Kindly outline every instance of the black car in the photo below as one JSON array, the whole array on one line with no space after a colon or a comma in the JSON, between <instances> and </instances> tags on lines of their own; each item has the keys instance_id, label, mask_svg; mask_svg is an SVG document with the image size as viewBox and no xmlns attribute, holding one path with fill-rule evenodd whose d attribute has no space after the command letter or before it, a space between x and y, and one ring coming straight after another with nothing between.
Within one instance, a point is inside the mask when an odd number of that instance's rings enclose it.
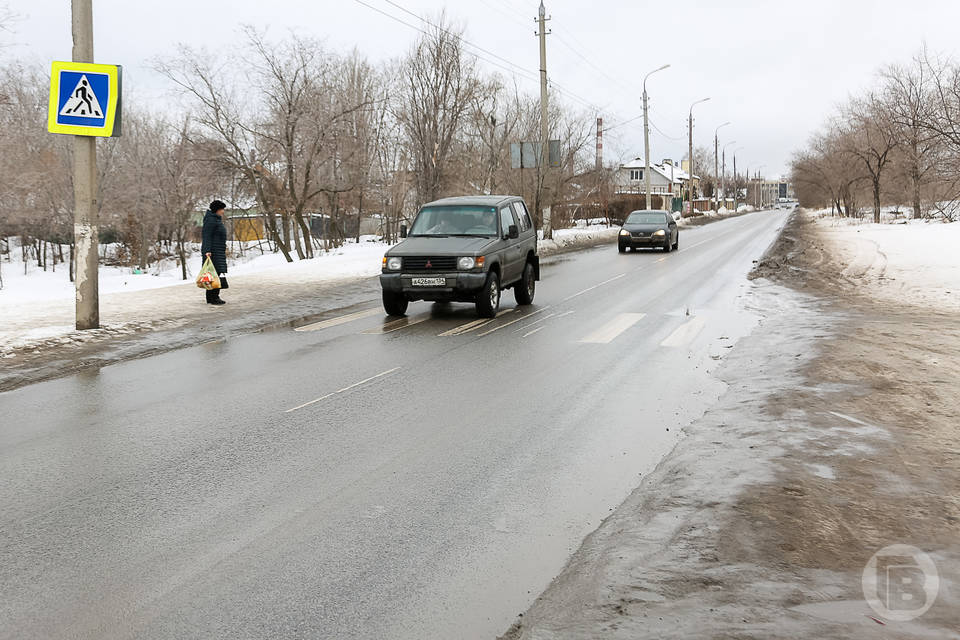
<instances>
[{"instance_id":1,"label":"black car","mask_svg":"<svg viewBox=\"0 0 960 640\"><path fill-rule=\"evenodd\" d=\"M679 248L679 233L677 224L670 212L663 210L638 210L630 213L622 226L618 236L618 248L620 253L624 253L629 248L637 249L641 247L662 248L667 252Z\"/></svg>"}]
</instances>

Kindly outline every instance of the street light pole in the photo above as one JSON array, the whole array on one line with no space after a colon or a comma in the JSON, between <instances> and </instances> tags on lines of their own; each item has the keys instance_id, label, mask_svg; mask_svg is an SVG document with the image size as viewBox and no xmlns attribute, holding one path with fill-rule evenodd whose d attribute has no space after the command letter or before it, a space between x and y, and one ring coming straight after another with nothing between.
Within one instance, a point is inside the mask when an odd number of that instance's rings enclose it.
<instances>
[{"instance_id":1,"label":"street light pole","mask_svg":"<svg viewBox=\"0 0 960 640\"><path fill-rule=\"evenodd\" d=\"M689 110L689 122L688 126L689 132L688 161L688 197L690 204L690 210L688 213L692 215L693 209L693 127L692 109L695 105L711 100L708 97L692 103Z\"/></svg>"},{"instance_id":2,"label":"street light pole","mask_svg":"<svg viewBox=\"0 0 960 640\"><path fill-rule=\"evenodd\" d=\"M728 121L716 127L715 132L715 169L714 178L715 182L719 177L718 156L718 135L719 129L732 123ZM714 202L714 210L718 210L717 186L716 181L713 188Z\"/></svg>"},{"instance_id":3,"label":"street light pole","mask_svg":"<svg viewBox=\"0 0 960 640\"><path fill-rule=\"evenodd\" d=\"M74 238L75 284L75 325L77 330L99 329L98 268L98 227L96 137L77 134L74 138ZM92 0L71 0L73 46L72 57L74 62L94 63Z\"/></svg>"},{"instance_id":4,"label":"street light pole","mask_svg":"<svg viewBox=\"0 0 960 640\"><path fill-rule=\"evenodd\" d=\"M644 129L645 180L646 206L647 210L651 209L651 196L650 191L651 187L650 174L649 126L648 111L648 96L646 88L646 82L650 75L670 67L670 64L666 64L646 74L643 80L643 107Z\"/></svg>"}]
</instances>

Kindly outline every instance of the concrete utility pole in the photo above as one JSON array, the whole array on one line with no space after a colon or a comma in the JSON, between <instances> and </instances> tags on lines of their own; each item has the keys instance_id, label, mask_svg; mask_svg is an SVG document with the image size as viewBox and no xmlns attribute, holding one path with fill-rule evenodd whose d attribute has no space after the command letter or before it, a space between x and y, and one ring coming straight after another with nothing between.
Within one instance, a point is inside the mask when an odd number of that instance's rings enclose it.
<instances>
[{"instance_id":1,"label":"concrete utility pole","mask_svg":"<svg viewBox=\"0 0 960 640\"><path fill-rule=\"evenodd\" d=\"M723 146L722 151L721 189L723 196L724 201L723 204L724 208L726 205L726 186L725 163L725 149L729 146L735 143L737 141L730 141Z\"/></svg>"},{"instance_id":2,"label":"concrete utility pole","mask_svg":"<svg viewBox=\"0 0 960 640\"><path fill-rule=\"evenodd\" d=\"M596 171L599 173L602 169L602 152L603 148L602 137L603 130L602 129L602 124L603 120L602 117L597 117L596 122L596 157L595 161L596 163Z\"/></svg>"},{"instance_id":3,"label":"concrete utility pole","mask_svg":"<svg viewBox=\"0 0 960 640\"><path fill-rule=\"evenodd\" d=\"M745 148L741 146L735 149L733 153L733 209L735 213L737 211L738 189L737 180L736 157L736 153Z\"/></svg>"},{"instance_id":4,"label":"concrete utility pole","mask_svg":"<svg viewBox=\"0 0 960 640\"><path fill-rule=\"evenodd\" d=\"M688 213L692 215L693 209L693 178L694 174L693 165L693 122L692 113L693 107L698 104L711 100L708 97L695 102L690 106L688 127L689 131L688 160L688 197L690 204L690 210Z\"/></svg>"},{"instance_id":5,"label":"concrete utility pole","mask_svg":"<svg viewBox=\"0 0 960 640\"><path fill-rule=\"evenodd\" d=\"M649 137L648 96L646 88L646 80L652 74L670 67L670 63L650 72L643 78L643 107L644 129L644 140L645 170L644 174L645 180L646 206L647 210L651 209L651 201L650 160Z\"/></svg>"},{"instance_id":6,"label":"concrete utility pole","mask_svg":"<svg viewBox=\"0 0 960 640\"><path fill-rule=\"evenodd\" d=\"M99 329L98 270L98 224L96 137L76 135L74 139L74 191L75 197L74 242L76 309L76 330ZM72 30L73 42L72 61L94 63L92 0L72 0Z\"/></svg>"},{"instance_id":7,"label":"concrete utility pole","mask_svg":"<svg viewBox=\"0 0 960 640\"><path fill-rule=\"evenodd\" d=\"M548 108L546 53L546 33L545 22L547 21L544 4L541 0L538 13L540 58L541 100L540 104L541 114L541 169L539 173L537 205L542 205L542 189L549 162ZM552 239L552 231L549 208L544 208L543 215L543 223L544 239Z\"/></svg>"},{"instance_id":8,"label":"concrete utility pole","mask_svg":"<svg viewBox=\"0 0 960 640\"><path fill-rule=\"evenodd\" d=\"M728 121L718 126L715 130L715 181L718 180L719 176L718 155L718 135L719 129L730 124L732 124ZM714 202L714 211L718 210L718 186L715 182L713 190Z\"/></svg>"},{"instance_id":9,"label":"concrete utility pole","mask_svg":"<svg viewBox=\"0 0 960 640\"><path fill-rule=\"evenodd\" d=\"M738 211L737 210L738 191L737 180L736 154L734 151L733 160L733 173L734 195L734 212Z\"/></svg>"}]
</instances>

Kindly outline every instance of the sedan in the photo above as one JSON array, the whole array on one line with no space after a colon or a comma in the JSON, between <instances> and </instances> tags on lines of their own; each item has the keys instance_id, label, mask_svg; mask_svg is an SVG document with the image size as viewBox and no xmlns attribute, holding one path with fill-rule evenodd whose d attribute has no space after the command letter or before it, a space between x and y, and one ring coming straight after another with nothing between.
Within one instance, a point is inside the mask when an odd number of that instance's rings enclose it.
<instances>
[{"instance_id":1,"label":"sedan","mask_svg":"<svg viewBox=\"0 0 960 640\"><path fill-rule=\"evenodd\" d=\"M620 253L624 253L629 248L637 249L641 247L662 248L667 252L678 249L679 245L679 233L677 224L670 212L663 210L638 210L630 213L620 230L618 237L618 248Z\"/></svg>"}]
</instances>

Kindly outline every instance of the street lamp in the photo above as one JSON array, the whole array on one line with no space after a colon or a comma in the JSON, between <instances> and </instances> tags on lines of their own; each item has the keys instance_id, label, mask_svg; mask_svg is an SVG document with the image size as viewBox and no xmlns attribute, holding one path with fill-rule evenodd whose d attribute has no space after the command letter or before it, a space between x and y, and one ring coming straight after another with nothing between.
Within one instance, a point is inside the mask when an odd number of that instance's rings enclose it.
<instances>
[{"instance_id":1,"label":"street lamp","mask_svg":"<svg viewBox=\"0 0 960 640\"><path fill-rule=\"evenodd\" d=\"M721 184L721 190L723 195L724 201L724 208L726 203L726 196L725 173L725 149L729 146L736 143L735 140L727 143L723 146L722 151L722 161Z\"/></svg>"},{"instance_id":2,"label":"street lamp","mask_svg":"<svg viewBox=\"0 0 960 640\"><path fill-rule=\"evenodd\" d=\"M715 132L715 180L719 177L718 154L718 135L719 129L732 123L728 121L716 127ZM714 210L718 210L717 203L718 205L717 194L717 185L714 183Z\"/></svg>"},{"instance_id":3,"label":"street lamp","mask_svg":"<svg viewBox=\"0 0 960 640\"><path fill-rule=\"evenodd\" d=\"M693 207L693 124L692 111L694 106L710 100L710 96L692 103L689 110L689 137L688 160L688 197L690 204L690 212L692 215Z\"/></svg>"},{"instance_id":4,"label":"street lamp","mask_svg":"<svg viewBox=\"0 0 960 640\"><path fill-rule=\"evenodd\" d=\"M648 97L646 87L646 81L649 76L659 71L669 68L671 64L666 64L646 74L643 80L643 105L644 127L645 173L646 209L651 209L650 179L649 140L648 103Z\"/></svg>"}]
</instances>

